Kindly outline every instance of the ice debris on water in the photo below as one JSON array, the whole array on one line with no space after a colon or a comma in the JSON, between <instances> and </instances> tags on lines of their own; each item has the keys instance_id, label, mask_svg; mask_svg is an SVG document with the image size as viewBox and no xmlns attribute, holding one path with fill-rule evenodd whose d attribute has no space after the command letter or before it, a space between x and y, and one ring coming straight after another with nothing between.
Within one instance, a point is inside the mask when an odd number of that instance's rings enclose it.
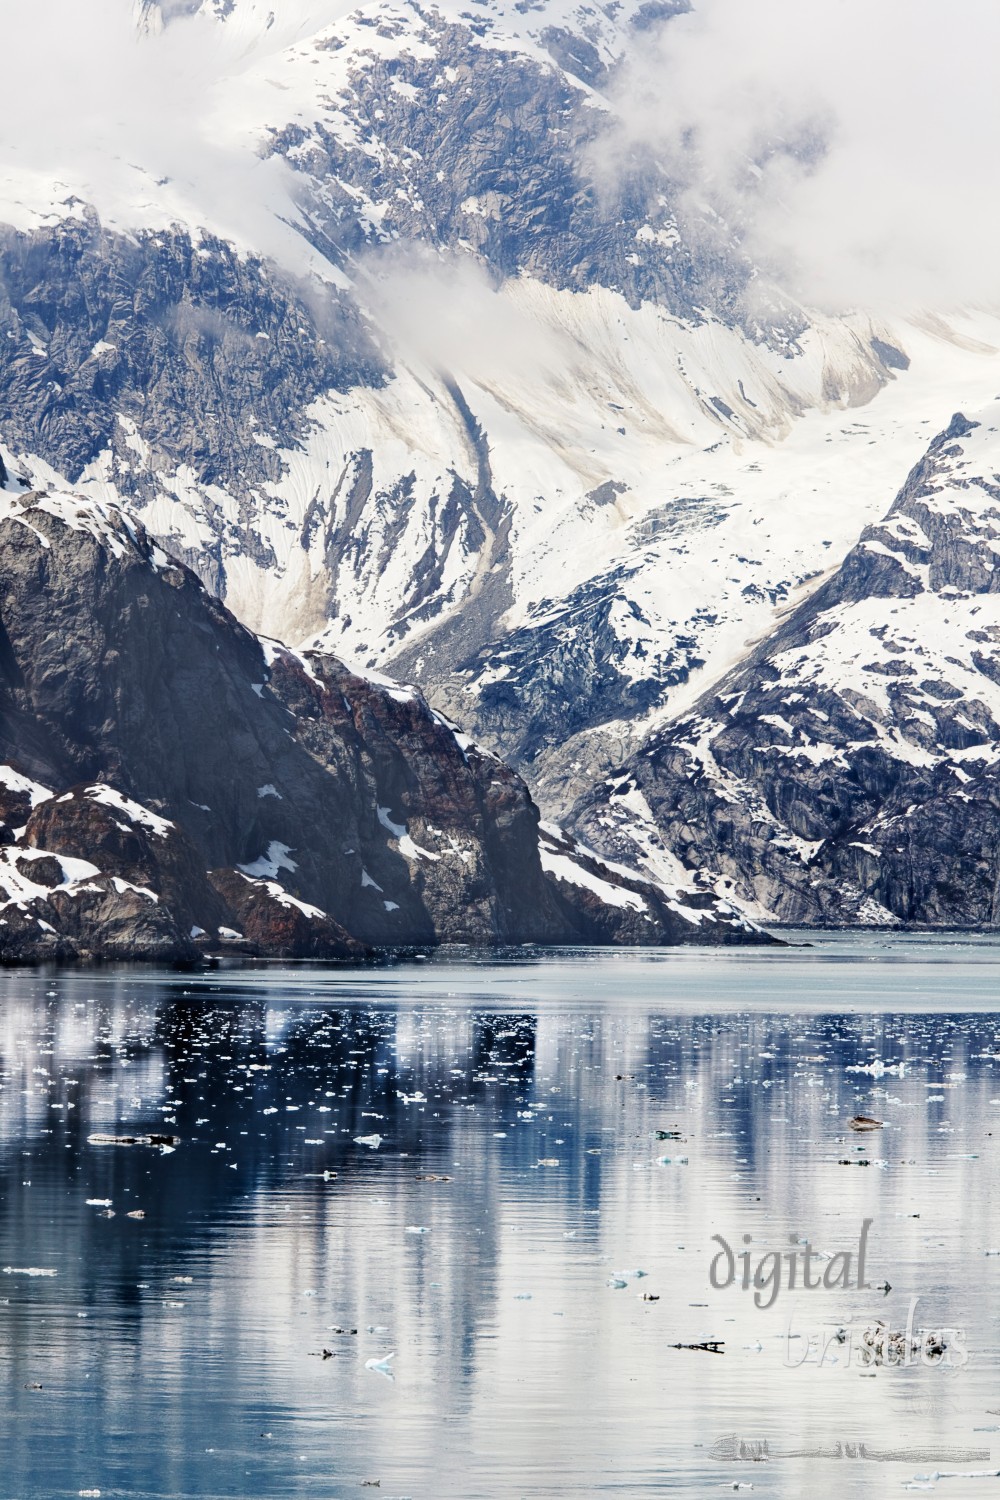
<instances>
[{"instance_id":1,"label":"ice debris on water","mask_svg":"<svg viewBox=\"0 0 1000 1500\"><path fill-rule=\"evenodd\" d=\"M180 1141L178 1136L156 1133L137 1135L115 1135L103 1133L94 1133L87 1137L89 1145L140 1146L159 1146L163 1152L172 1151Z\"/></svg>"},{"instance_id":2,"label":"ice debris on water","mask_svg":"<svg viewBox=\"0 0 1000 1500\"><path fill-rule=\"evenodd\" d=\"M920 1474L914 1475L913 1479L904 1485L905 1490L922 1490L934 1488L939 1480L954 1478L971 1479L1000 1477L1000 1468L990 1470L936 1470L926 1474Z\"/></svg>"},{"instance_id":3,"label":"ice debris on water","mask_svg":"<svg viewBox=\"0 0 1000 1500\"><path fill-rule=\"evenodd\" d=\"M429 1227L424 1226L410 1225L406 1226L405 1233L410 1235L419 1236L430 1233Z\"/></svg>"},{"instance_id":4,"label":"ice debris on water","mask_svg":"<svg viewBox=\"0 0 1000 1500\"><path fill-rule=\"evenodd\" d=\"M354 1143L360 1145L368 1147L372 1149L377 1150L381 1144L383 1137L377 1133L372 1135L360 1136L354 1138Z\"/></svg>"},{"instance_id":5,"label":"ice debris on water","mask_svg":"<svg viewBox=\"0 0 1000 1500\"><path fill-rule=\"evenodd\" d=\"M886 1076L894 1076L902 1079L905 1075L906 1062L887 1065L883 1064L879 1059L869 1064L862 1064L848 1065L845 1070L847 1074L865 1074L874 1078L880 1078Z\"/></svg>"},{"instance_id":6,"label":"ice debris on water","mask_svg":"<svg viewBox=\"0 0 1000 1500\"><path fill-rule=\"evenodd\" d=\"M365 1362L365 1368L373 1373L377 1373L392 1381L395 1377L391 1367L391 1362L395 1356L395 1350L381 1359L371 1358Z\"/></svg>"},{"instance_id":7,"label":"ice debris on water","mask_svg":"<svg viewBox=\"0 0 1000 1500\"><path fill-rule=\"evenodd\" d=\"M32 1267L17 1267L7 1266L3 1268L3 1274L8 1275L18 1275L30 1277L55 1277L59 1273L55 1269Z\"/></svg>"}]
</instances>

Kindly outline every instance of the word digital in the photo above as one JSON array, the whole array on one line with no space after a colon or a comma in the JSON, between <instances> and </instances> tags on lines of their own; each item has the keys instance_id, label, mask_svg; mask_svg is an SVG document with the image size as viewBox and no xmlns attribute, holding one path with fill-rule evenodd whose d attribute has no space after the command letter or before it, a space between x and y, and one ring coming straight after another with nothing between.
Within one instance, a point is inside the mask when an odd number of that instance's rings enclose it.
<instances>
[{"instance_id":1,"label":"word digital","mask_svg":"<svg viewBox=\"0 0 1000 1500\"><path fill-rule=\"evenodd\" d=\"M772 1307L783 1286L792 1291L826 1289L873 1290L864 1278L868 1236L873 1220L864 1219L856 1251L841 1251L829 1256L814 1250L807 1239L803 1242L792 1236L790 1242L794 1248L785 1251L769 1250L757 1256L749 1249L736 1253L721 1235L714 1235L711 1240L721 1247L712 1258L709 1275L712 1287L717 1290L729 1288L738 1282L743 1291L753 1290L755 1306L762 1309ZM752 1245L752 1236L746 1233L742 1238L744 1245Z\"/></svg>"}]
</instances>

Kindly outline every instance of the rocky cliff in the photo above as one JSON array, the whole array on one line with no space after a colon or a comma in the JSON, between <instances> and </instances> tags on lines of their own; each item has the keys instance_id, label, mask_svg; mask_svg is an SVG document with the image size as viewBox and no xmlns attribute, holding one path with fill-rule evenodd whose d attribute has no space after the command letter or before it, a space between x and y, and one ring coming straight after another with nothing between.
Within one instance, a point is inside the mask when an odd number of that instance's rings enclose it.
<instances>
[{"instance_id":1,"label":"rocky cliff","mask_svg":"<svg viewBox=\"0 0 1000 1500\"><path fill-rule=\"evenodd\" d=\"M881 522L867 528L842 565L684 716L660 733L577 807L572 825L605 853L641 860L649 871L698 870L707 889L727 893L759 914L789 922L997 926L1000 914L1000 413L995 403L971 420L959 414L931 445Z\"/></svg>"},{"instance_id":2,"label":"rocky cliff","mask_svg":"<svg viewBox=\"0 0 1000 1500\"><path fill-rule=\"evenodd\" d=\"M510 943L740 941L752 933L727 905L614 870L554 830L540 830L538 813L521 778L431 710L417 690L353 673L331 656L299 654L248 633L187 568L172 559L128 515L65 492L0 494L0 956L8 960L74 956L190 958L206 947L296 957L359 957L372 948L447 942Z\"/></svg>"}]
</instances>

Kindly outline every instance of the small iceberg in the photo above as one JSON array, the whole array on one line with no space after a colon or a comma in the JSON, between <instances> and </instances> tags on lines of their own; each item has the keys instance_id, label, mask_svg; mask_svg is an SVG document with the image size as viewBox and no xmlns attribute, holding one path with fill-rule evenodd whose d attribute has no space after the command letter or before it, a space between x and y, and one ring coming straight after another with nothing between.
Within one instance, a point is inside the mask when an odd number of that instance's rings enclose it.
<instances>
[{"instance_id":1,"label":"small iceberg","mask_svg":"<svg viewBox=\"0 0 1000 1500\"><path fill-rule=\"evenodd\" d=\"M365 1362L365 1368L371 1372L380 1374L389 1380L394 1381L394 1374L391 1368L391 1362L395 1355L395 1350L381 1359L371 1358Z\"/></svg>"}]
</instances>

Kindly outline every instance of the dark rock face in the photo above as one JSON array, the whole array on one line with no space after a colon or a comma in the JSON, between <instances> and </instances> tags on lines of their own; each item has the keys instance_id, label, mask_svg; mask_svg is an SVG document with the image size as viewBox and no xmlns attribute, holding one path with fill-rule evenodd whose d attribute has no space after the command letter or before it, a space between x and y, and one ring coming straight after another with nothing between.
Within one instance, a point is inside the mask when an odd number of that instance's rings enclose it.
<instances>
[{"instance_id":1,"label":"dark rock face","mask_svg":"<svg viewBox=\"0 0 1000 1500\"><path fill-rule=\"evenodd\" d=\"M178 825L149 814L101 783L90 787L76 788L38 804L29 818L22 841L33 850L43 850L57 856L95 863L99 869L113 871L119 883L155 892L176 922L178 931L186 938L195 925L214 931L228 919L228 911L209 883L197 848ZM38 879L38 863L34 864L34 878Z\"/></svg>"},{"instance_id":2,"label":"dark rock face","mask_svg":"<svg viewBox=\"0 0 1000 1500\"><path fill-rule=\"evenodd\" d=\"M996 926L1000 918L1000 643L1000 446L996 413L991 409L978 423L957 415L912 473L884 521L868 528L836 574L686 716L659 734L598 791L579 803L572 824L605 854L645 854L651 865L668 849L689 868L715 872L714 887L789 922Z\"/></svg>"},{"instance_id":3,"label":"dark rock face","mask_svg":"<svg viewBox=\"0 0 1000 1500\"><path fill-rule=\"evenodd\" d=\"M238 933L229 941L249 952L290 959L361 959L369 952L323 913L290 897L278 883L254 879L236 870L210 871L209 880L223 899L231 919L239 924Z\"/></svg>"},{"instance_id":4,"label":"dark rock face","mask_svg":"<svg viewBox=\"0 0 1000 1500\"><path fill-rule=\"evenodd\" d=\"M79 955L191 958L204 943L231 942L248 951L294 956L357 957L365 947L436 943L632 941L647 882L630 877L628 902L616 895L622 876L605 870L599 921L592 895L548 874L539 855L538 814L522 781L496 758L472 745L411 689L358 677L330 657L298 655L246 632L187 569L172 562L133 521L114 509L89 506L72 494L5 496L0 524L0 789L9 821L0 872L0 952L9 958ZM650 887L645 941L691 939L693 928ZM744 940L748 928L731 910L717 903L706 923L720 939Z\"/></svg>"}]
</instances>

